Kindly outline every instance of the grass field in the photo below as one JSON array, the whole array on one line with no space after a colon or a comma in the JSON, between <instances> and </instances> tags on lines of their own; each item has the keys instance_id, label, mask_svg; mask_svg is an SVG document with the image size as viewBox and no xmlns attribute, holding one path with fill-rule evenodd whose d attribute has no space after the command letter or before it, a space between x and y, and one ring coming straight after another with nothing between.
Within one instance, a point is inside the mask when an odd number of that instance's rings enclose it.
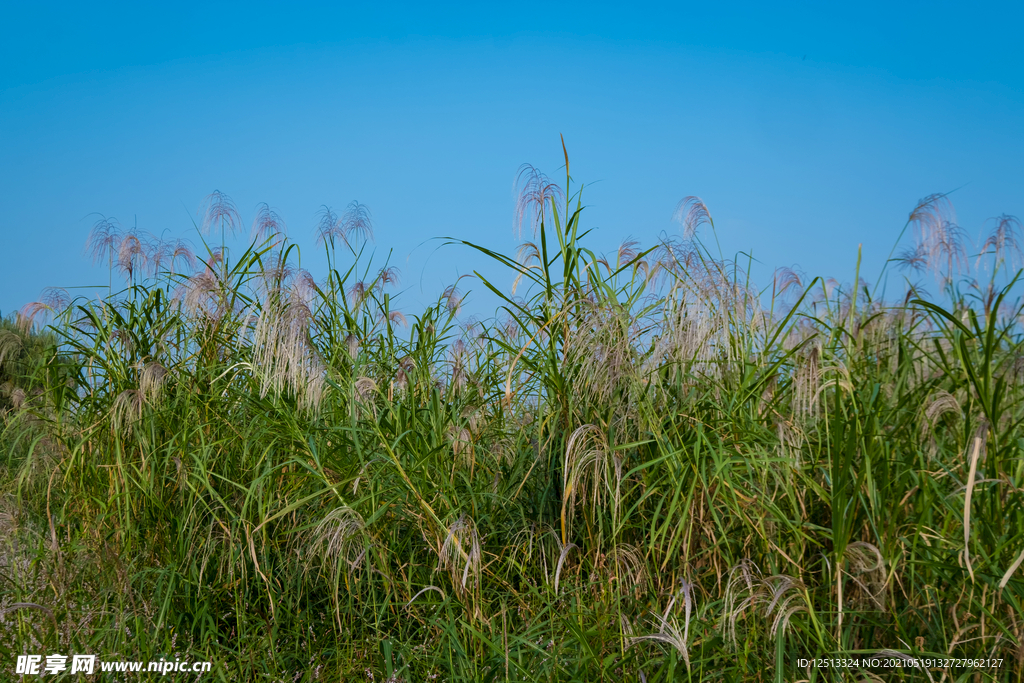
<instances>
[{"instance_id":1,"label":"grass field","mask_svg":"<svg viewBox=\"0 0 1024 683\"><path fill-rule=\"evenodd\" d=\"M101 222L92 235L92 255L112 271L106 300L72 300L55 291L0 327L0 668L12 671L18 653L93 653L104 659L212 661L211 674L174 674L176 681L771 681L824 680L1020 681L1024 675L1024 330L1019 290L1020 224L1005 216L982 245L965 243L942 196L929 197L912 211L901 244L911 248L887 264L886 296L872 283L843 284L781 270L761 289L716 250L711 215L696 197L680 203L681 238L645 248L629 243L607 257L587 250L581 195L525 168L518 216L526 241L516 257L461 243L508 266L507 282L473 281L499 295L504 306L487 322L461 325L459 288L449 288L425 311L400 311L392 297L397 271L364 257L371 224L362 206L322 217L319 234L331 268L321 281L295 266L295 251L270 210L260 212L246 253L222 259L224 238L242 226L227 197L211 196L204 230L210 241L197 260L183 241L165 245ZM800 663L799 659L934 659L927 669L855 666L843 672Z\"/></svg>"}]
</instances>

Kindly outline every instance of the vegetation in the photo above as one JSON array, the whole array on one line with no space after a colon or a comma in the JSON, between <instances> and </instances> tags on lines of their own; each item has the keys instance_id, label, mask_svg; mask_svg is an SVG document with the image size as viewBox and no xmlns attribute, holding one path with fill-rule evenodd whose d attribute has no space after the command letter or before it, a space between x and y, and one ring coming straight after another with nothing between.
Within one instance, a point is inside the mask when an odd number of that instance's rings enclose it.
<instances>
[{"instance_id":1,"label":"vegetation","mask_svg":"<svg viewBox=\"0 0 1024 683\"><path fill-rule=\"evenodd\" d=\"M0 473L0 659L7 668L21 652L95 653L106 659L213 661L206 681L544 681L1021 680L1024 669L1024 354L1018 282L1020 224L1003 217L971 265L944 196L929 197L913 210L906 229L917 245L893 262L937 275L943 294L929 300L912 281L896 305L855 277L855 287L780 270L767 290L756 289L740 267L703 246L715 227L702 201L688 197L677 212L685 236L644 250L629 242L608 258L586 249L582 197L571 183L561 188L527 166L520 175L519 226L531 235L516 259L464 243L505 265L517 280L511 291L479 277L504 303L489 323L459 324L460 292L453 286L417 316L398 312L390 292L398 273L365 257L370 214L355 203L341 217L325 208L318 232L331 267L322 282L295 266L296 251L267 207L258 214L249 250L232 259L222 246L241 221L227 197L211 195L203 230L216 243L197 261L185 243L159 244L103 220L92 236L93 255L113 271L106 299L66 301L56 292L0 331L3 427ZM800 658L862 658L997 658L999 665L831 669L799 665ZM32 314L53 313L51 331L27 333ZM115 270L128 286L113 292Z\"/></svg>"}]
</instances>

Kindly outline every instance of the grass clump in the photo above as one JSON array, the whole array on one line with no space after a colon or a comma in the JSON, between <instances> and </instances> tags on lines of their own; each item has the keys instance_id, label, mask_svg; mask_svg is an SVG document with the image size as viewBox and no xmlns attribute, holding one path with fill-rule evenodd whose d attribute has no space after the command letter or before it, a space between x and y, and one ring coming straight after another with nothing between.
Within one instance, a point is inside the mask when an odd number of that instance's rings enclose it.
<instances>
[{"instance_id":1,"label":"grass clump","mask_svg":"<svg viewBox=\"0 0 1024 683\"><path fill-rule=\"evenodd\" d=\"M303 271L276 215L264 206L244 254L231 259L225 240L242 224L226 196L212 195L203 228L221 242L197 260L185 243L159 244L104 220L94 235L92 254L112 270L110 294L102 300L50 301L25 312L55 314L46 333L5 322L0 328L3 427L0 489L1 658L46 650L137 660L181 657L214 662L213 680L596 681L874 679L894 672L864 664L841 673L797 665L800 658L919 657L939 663L899 674L921 680L1020 680L1024 658L1024 490L1021 302L1016 297L1019 224L1004 218L979 252L989 269L980 284L962 269L969 263L943 197L929 197L909 216L917 244L897 260L908 268L933 268L944 294L929 300L911 280L898 304L887 303L862 280L849 287L780 270L768 290L758 290L738 266L706 250L698 236L714 229L708 208L694 197L679 206L685 236L645 250L630 242L610 256L586 248L581 194L526 167L516 217L530 233L517 259L469 244L507 267L517 282L511 291L479 277L504 303L492 321L463 325L454 286L416 316L398 311L390 290L398 273L365 257L370 212L355 203L341 217L325 208L319 232L330 266L322 281ZM938 659L999 660L959 668ZM125 277L127 289L113 292L113 271Z\"/></svg>"}]
</instances>

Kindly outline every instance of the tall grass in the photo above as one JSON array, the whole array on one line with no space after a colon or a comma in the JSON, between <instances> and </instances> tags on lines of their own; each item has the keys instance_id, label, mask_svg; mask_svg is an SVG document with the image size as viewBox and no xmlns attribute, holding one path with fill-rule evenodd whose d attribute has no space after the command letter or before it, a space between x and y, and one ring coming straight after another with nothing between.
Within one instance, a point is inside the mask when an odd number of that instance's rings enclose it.
<instances>
[{"instance_id":1,"label":"tall grass","mask_svg":"<svg viewBox=\"0 0 1024 683\"><path fill-rule=\"evenodd\" d=\"M391 291L397 271L364 256L371 218L362 205L321 213L320 242L330 265L322 281L299 269L279 218L265 206L254 223L251 247L232 258L224 235L242 224L228 198L214 194L204 226L221 241L195 263L180 241L169 247L101 222L91 252L128 282L103 300L41 303L25 313L53 312L48 338L7 323L0 332L3 426L0 498L0 662L31 652L97 653L108 659L202 658L215 662L213 680L594 681L877 679L896 674L883 668L836 671L797 666L799 658L868 656L999 659L1001 666L904 670L898 675L919 680L1021 680L1024 669L1024 469L1021 301L1016 298L1019 224L1004 218L971 264L944 197L928 197L909 217L913 248L898 258L903 267L934 269L942 294L928 300L916 284L890 304L854 275L855 287L781 271L764 291L701 241L715 234L710 212L698 198L685 199L678 212L684 236L644 249L630 242L608 256L587 249L581 191L571 180L560 187L529 166L520 175L519 224L527 238L517 258L463 242L507 267L513 289L477 276L503 303L492 321L463 326L454 286L416 316L396 310Z\"/></svg>"}]
</instances>

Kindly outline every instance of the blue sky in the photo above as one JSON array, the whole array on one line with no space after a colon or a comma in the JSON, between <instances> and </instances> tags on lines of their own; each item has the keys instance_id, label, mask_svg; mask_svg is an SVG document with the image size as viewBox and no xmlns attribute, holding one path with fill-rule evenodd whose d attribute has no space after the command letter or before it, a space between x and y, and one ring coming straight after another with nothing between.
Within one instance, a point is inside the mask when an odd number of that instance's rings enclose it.
<instances>
[{"instance_id":1,"label":"blue sky","mask_svg":"<svg viewBox=\"0 0 1024 683\"><path fill-rule=\"evenodd\" d=\"M38 297L43 287L105 284L106 272L89 264L82 247L98 213L164 236L197 237L191 223L204 197L217 188L232 197L247 220L264 201L280 212L314 274L322 263L312 240L317 211L325 204L341 211L353 199L368 205L374 215L377 255L388 253L403 273L401 300L412 312L459 276L486 265L470 252L429 238L461 237L510 253L514 250L512 181L520 164L531 163L559 179L564 134L575 180L586 183L584 226L597 228L591 246L608 251L629 236L648 246L680 229L669 220L678 200L699 194L711 208L726 255L748 251L759 261L753 272L764 283L775 266L798 266L807 273L852 280L858 245L864 244L865 274L876 274L918 198L951 190L959 221L974 236L992 215L1024 213L1024 63L1018 43L1024 4L933 3L859 4L620 4L302 5L206 3L190 8L56 3L3 7L8 32L0 46L0 313L5 314ZM99 286L75 291L91 297Z\"/></svg>"}]
</instances>

